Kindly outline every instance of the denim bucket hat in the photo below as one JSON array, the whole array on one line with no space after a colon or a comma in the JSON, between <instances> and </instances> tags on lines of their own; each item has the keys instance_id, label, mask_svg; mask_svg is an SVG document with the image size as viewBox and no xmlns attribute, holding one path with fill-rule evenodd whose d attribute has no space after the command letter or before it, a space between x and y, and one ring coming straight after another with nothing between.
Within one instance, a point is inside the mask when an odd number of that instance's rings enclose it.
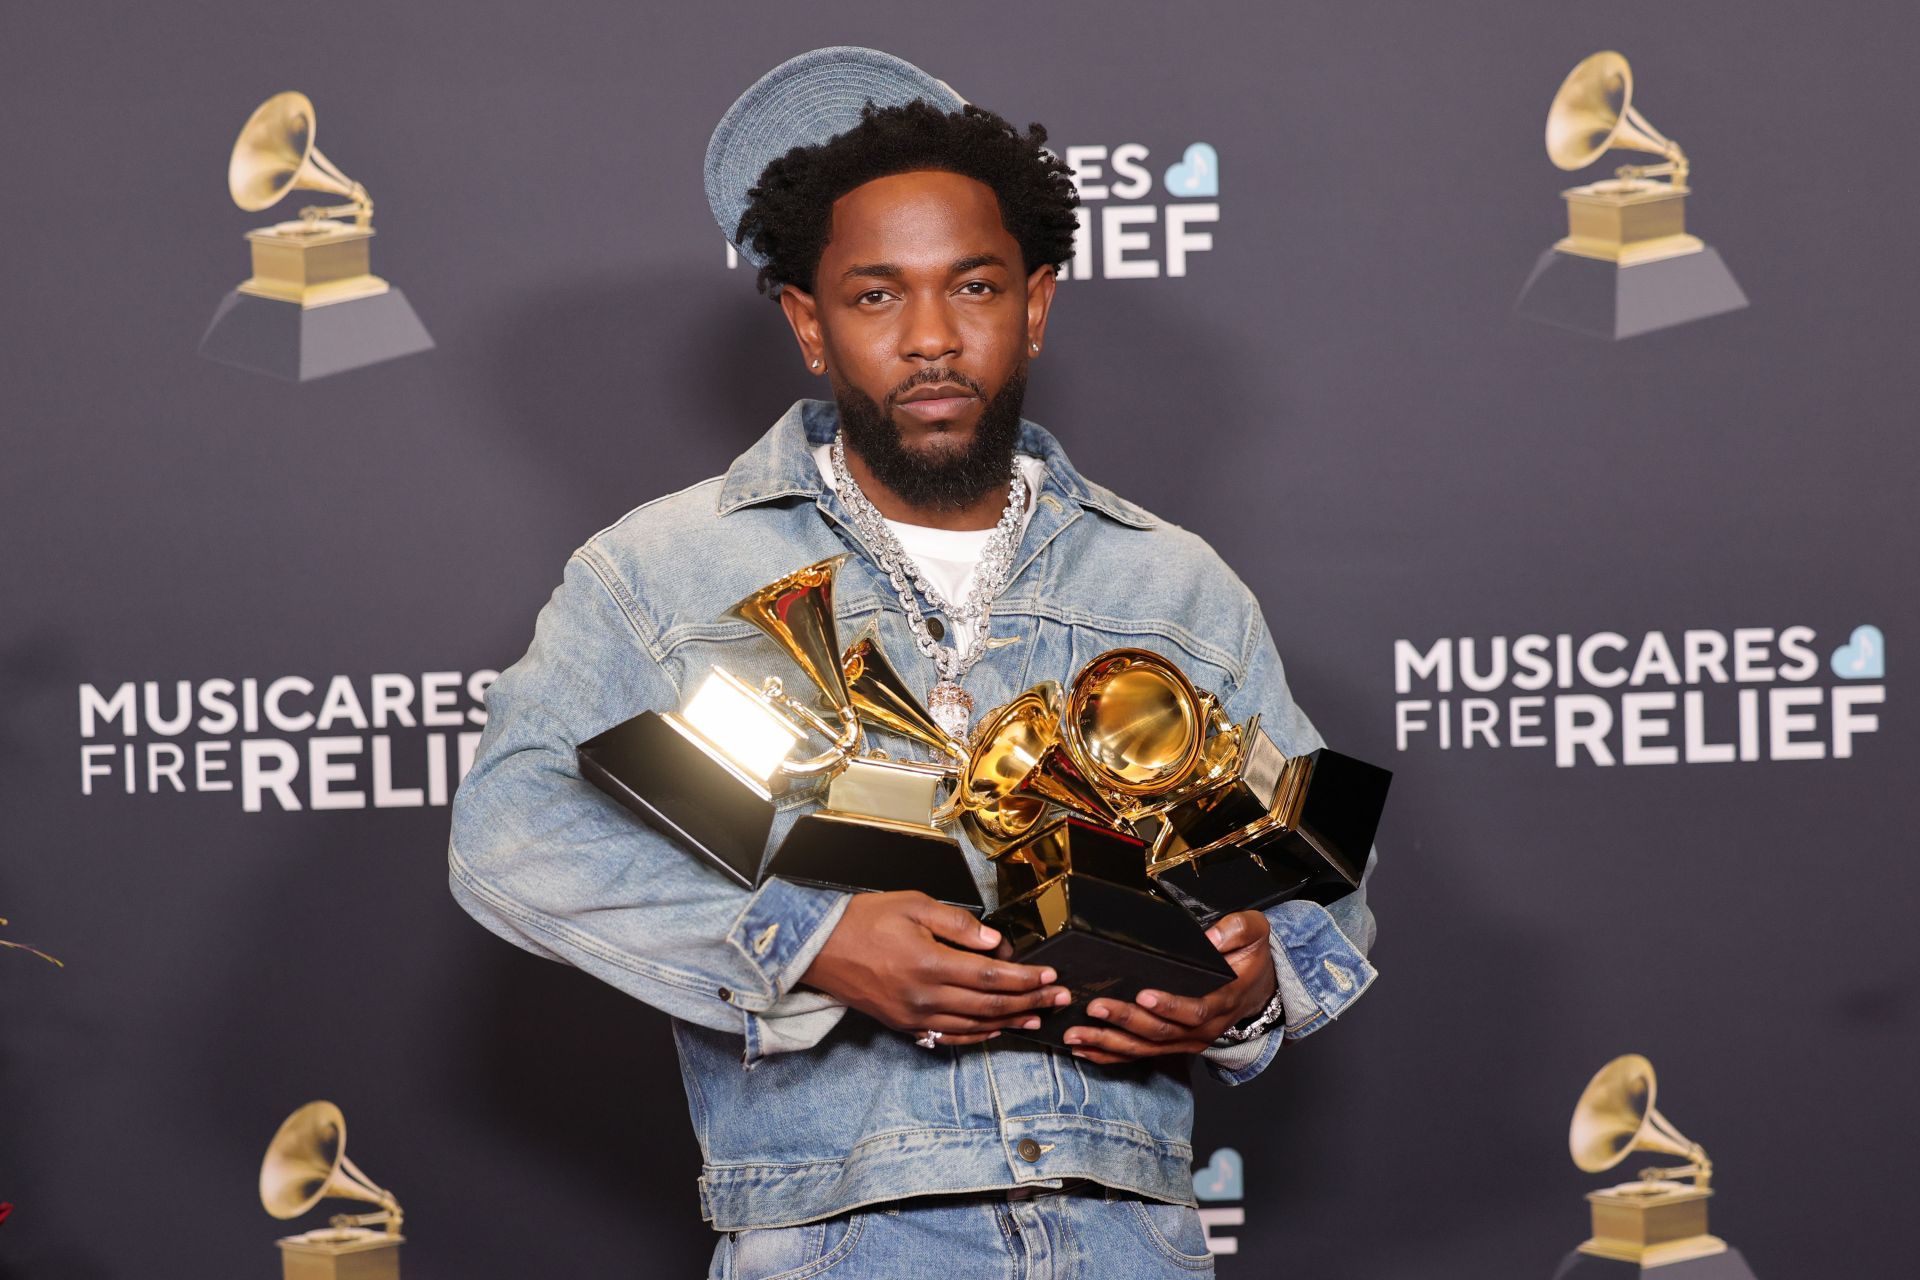
<instances>
[{"instance_id":1,"label":"denim bucket hat","mask_svg":"<svg viewBox=\"0 0 1920 1280\"><path fill-rule=\"evenodd\" d=\"M765 74L732 104L713 131L706 153L704 176L707 198L722 232L731 243L748 204L748 195L769 162L797 146L819 145L855 126L867 101L884 108L922 99L945 111L957 110L965 101L944 83L900 58L869 48L834 45L798 55ZM736 242L739 255L757 268L765 265L765 257Z\"/></svg>"}]
</instances>

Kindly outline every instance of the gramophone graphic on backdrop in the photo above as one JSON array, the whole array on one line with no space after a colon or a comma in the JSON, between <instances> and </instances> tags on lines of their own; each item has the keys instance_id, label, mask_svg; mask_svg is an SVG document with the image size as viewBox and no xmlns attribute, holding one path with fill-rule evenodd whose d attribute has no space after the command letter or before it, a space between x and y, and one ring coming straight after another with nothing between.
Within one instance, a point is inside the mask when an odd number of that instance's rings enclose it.
<instances>
[{"instance_id":1,"label":"gramophone graphic on backdrop","mask_svg":"<svg viewBox=\"0 0 1920 1280\"><path fill-rule=\"evenodd\" d=\"M394 1194L371 1181L346 1155L345 1119L339 1107L326 1100L303 1105L283 1122L272 1139L259 1172L259 1192L263 1206L275 1219L293 1219L310 1211L324 1199L348 1199L379 1206L370 1213L333 1215L328 1226L278 1239L283 1262L283 1280L399 1280L399 1252L403 1214Z\"/></svg>"},{"instance_id":2,"label":"gramophone graphic on backdrop","mask_svg":"<svg viewBox=\"0 0 1920 1280\"><path fill-rule=\"evenodd\" d=\"M1633 104L1634 78L1625 56L1605 50L1583 59L1566 78L1550 105L1545 132L1547 155L1557 167L1571 172L1592 165L1613 149L1646 152L1663 157L1655 164L1620 166L1613 177L1564 190L1570 232L1539 257L1515 307L1525 318L1615 340L1743 308L1748 300L1715 250L1685 231L1684 208L1688 193L1689 161L1679 145L1655 129Z\"/></svg>"},{"instance_id":3,"label":"gramophone graphic on backdrop","mask_svg":"<svg viewBox=\"0 0 1920 1280\"><path fill-rule=\"evenodd\" d=\"M369 270L373 204L364 186L346 176L315 145L315 109L305 94L283 91L254 110L233 146L229 166L229 191L236 205L250 213L268 209L296 190L322 192L344 198L342 205L302 207L299 218L248 231L253 273L220 303L199 347L202 356L293 381L305 381L433 348L433 341L402 293Z\"/></svg>"},{"instance_id":4,"label":"gramophone graphic on backdrop","mask_svg":"<svg viewBox=\"0 0 1920 1280\"><path fill-rule=\"evenodd\" d=\"M1650 1062L1643 1055L1626 1054L1611 1060L1593 1077L1579 1099L1569 1129L1569 1153L1579 1169L1594 1174L1620 1165L1636 1152L1670 1156L1685 1162L1674 1167L1642 1169L1637 1180L1586 1193L1591 1209L1592 1235L1561 1261L1552 1280L1602 1280L1656 1274L1663 1280L1756 1280L1739 1252L1708 1232L1707 1208L1713 1164L1700 1144L1685 1137L1655 1106L1657 1078Z\"/></svg>"}]
</instances>

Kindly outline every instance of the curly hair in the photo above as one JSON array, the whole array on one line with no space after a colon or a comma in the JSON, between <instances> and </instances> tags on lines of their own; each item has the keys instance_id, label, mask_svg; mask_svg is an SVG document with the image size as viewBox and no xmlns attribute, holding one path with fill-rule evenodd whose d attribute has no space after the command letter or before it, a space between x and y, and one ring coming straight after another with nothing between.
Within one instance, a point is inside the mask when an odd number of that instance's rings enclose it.
<instances>
[{"instance_id":1,"label":"curly hair","mask_svg":"<svg viewBox=\"0 0 1920 1280\"><path fill-rule=\"evenodd\" d=\"M1023 134L1000 115L968 104L950 113L918 99L895 107L864 106L859 124L821 144L796 147L768 163L752 190L734 239L766 258L757 280L760 291L771 295L787 284L812 292L817 267L828 238L832 205L839 197L876 178L917 170L944 170L981 181L995 192L1003 226L1018 243L1028 273L1045 263L1058 267L1072 257L1078 199L1067 165L1045 148L1046 130L1035 122Z\"/></svg>"}]
</instances>

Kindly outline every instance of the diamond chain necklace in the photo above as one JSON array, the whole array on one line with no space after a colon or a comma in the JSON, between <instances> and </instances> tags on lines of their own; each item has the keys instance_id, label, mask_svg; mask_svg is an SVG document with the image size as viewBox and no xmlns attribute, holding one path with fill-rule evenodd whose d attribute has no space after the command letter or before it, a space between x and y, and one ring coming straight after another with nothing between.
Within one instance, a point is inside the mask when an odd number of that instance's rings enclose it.
<instances>
[{"instance_id":1,"label":"diamond chain necklace","mask_svg":"<svg viewBox=\"0 0 1920 1280\"><path fill-rule=\"evenodd\" d=\"M1009 578L1027 502L1027 488L1016 453L1012 466L1007 505L987 540L964 603L957 607L934 588L904 549L889 525L860 488L847 467L843 434L837 432L830 448L836 490L863 537L873 549L900 600L919 651L935 663L939 679L930 692L928 710L940 727L956 739L965 741L973 702L959 683L984 652L992 604ZM968 630L965 651L937 642L926 622L915 588L935 607Z\"/></svg>"}]
</instances>

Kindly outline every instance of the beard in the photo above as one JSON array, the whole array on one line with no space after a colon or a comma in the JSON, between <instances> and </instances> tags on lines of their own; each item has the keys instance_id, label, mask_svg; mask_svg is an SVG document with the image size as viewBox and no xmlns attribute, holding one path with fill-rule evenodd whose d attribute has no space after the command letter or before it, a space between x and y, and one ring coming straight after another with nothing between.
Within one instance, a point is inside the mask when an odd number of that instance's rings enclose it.
<instances>
[{"instance_id":1,"label":"beard","mask_svg":"<svg viewBox=\"0 0 1920 1280\"><path fill-rule=\"evenodd\" d=\"M832 386L847 447L860 455L873 477L908 505L928 510L951 511L966 509L991 490L1008 484L1019 431L1027 368L1023 361L996 395L988 399L967 446L924 453L906 448L889 412L900 396L918 386L936 382L957 382L982 395L978 382L950 370L926 369L889 393L884 408L863 392L836 377Z\"/></svg>"}]
</instances>

